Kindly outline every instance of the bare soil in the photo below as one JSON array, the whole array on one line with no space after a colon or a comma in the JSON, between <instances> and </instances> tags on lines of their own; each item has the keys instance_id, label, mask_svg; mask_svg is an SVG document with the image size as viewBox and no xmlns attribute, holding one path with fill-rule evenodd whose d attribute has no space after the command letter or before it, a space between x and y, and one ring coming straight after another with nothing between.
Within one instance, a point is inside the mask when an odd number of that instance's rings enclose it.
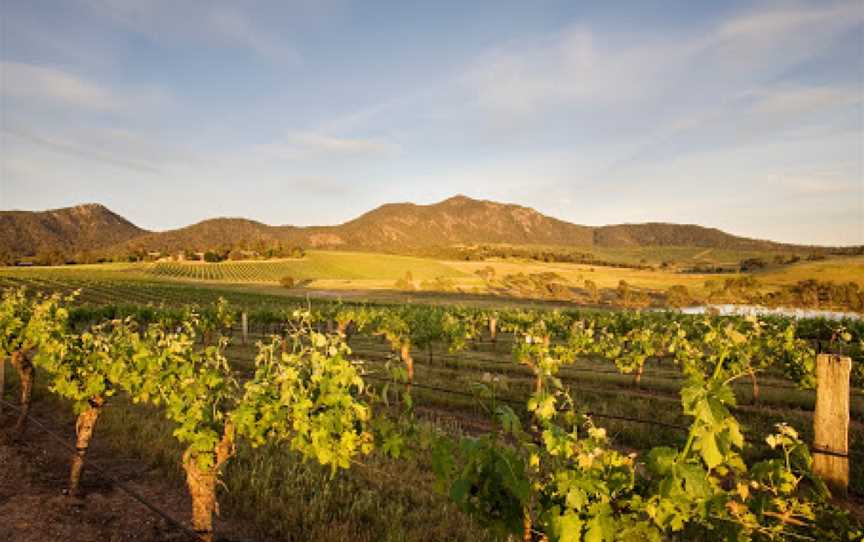
<instances>
[{"instance_id":1,"label":"bare soil","mask_svg":"<svg viewBox=\"0 0 864 542\"><path fill-rule=\"evenodd\" d=\"M189 535L148 509L94 470L85 466L81 484L81 497L76 499L66 495L69 474L70 452L35 424L31 424L21 442L12 443L5 435L0 436L0 542L182 542L193 540ZM99 444L98 426L87 459L96 462L111 478L128 487L171 517L188 526L191 515L191 504L185 487L179 483L173 483L162 473ZM46 403L34 403L33 415L52 432L63 437L70 445L74 445L74 426L72 412L55 412ZM217 541L251 541L236 523L216 520ZM16 417L5 408L0 418L0 428L11 428Z\"/></svg>"}]
</instances>

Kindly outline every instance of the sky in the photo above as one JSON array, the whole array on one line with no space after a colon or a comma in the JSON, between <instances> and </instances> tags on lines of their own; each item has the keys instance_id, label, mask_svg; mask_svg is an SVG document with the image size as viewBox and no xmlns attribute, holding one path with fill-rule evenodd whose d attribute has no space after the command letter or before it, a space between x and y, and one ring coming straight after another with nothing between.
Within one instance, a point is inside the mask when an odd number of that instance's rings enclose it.
<instances>
[{"instance_id":1,"label":"sky","mask_svg":"<svg viewBox=\"0 0 864 542\"><path fill-rule=\"evenodd\" d=\"M586 225L656 221L700 224L751 237L798 243L864 244L864 1L692 1L587 2L543 0L448 2L301 0L227 2L220 0L0 0L0 209L40 210L98 201L146 229L167 230L217 216L241 216L272 224L316 225L341 223L386 202L432 203L456 194L530 206L558 218Z\"/></svg>"}]
</instances>

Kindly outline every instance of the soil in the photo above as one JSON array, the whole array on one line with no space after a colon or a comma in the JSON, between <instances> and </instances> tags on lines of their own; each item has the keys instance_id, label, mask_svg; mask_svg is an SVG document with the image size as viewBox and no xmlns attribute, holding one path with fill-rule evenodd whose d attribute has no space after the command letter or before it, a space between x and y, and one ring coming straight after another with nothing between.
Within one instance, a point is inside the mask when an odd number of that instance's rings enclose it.
<instances>
[{"instance_id":1,"label":"soil","mask_svg":"<svg viewBox=\"0 0 864 542\"><path fill-rule=\"evenodd\" d=\"M66 495L69 474L70 452L35 424L31 423L21 442L13 442L5 435L0 436L0 542L186 542L194 539L135 500L111 481L85 465L81 483L81 498L73 498ZM164 474L104 446L99 445L98 427L86 459L95 462L114 480L128 487L171 517L188 526L191 515L191 504L185 487L180 483L173 483ZM50 405L34 403L32 415L52 432L62 437L70 445L74 445L74 425L72 412L52 412ZM217 540L224 542L253 540L244 533L252 532L233 522L220 521L217 517L215 525ZM15 416L5 407L0 419L0 428L5 429L14 425Z\"/></svg>"}]
</instances>

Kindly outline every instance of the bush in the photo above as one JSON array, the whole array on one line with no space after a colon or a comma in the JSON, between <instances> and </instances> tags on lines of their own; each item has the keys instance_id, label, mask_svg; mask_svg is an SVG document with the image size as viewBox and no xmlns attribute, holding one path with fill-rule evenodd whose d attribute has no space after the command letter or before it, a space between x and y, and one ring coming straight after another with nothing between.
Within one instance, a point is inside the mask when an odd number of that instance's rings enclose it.
<instances>
[{"instance_id":1,"label":"bush","mask_svg":"<svg viewBox=\"0 0 864 542\"><path fill-rule=\"evenodd\" d=\"M411 271L406 271L405 275L401 278L396 281L395 286L396 289L405 290L414 290L415 288L413 275L412 275Z\"/></svg>"},{"instance_id":2,"label":"bush","mask_svg":"<svg viewBox=\"0 0 864 542\"><path fill-rule=\"evenodd\" d=\"M279 281L280 285L286 288L293 288L297 285L297 281L293 277L289 276L283 276Z\"/></svg>"},{"instance_id":3,"label":"bush","mask_svg":"<svg viewBox=\"0 0 864 542\"><path fill-rule=\"evenodd\" d=\"M679 308L687 306L693 303L693 300L689 293L688 289L682 285L672 285L667 292L667 302L669 306Z\"/></svg>"}]
</instances>

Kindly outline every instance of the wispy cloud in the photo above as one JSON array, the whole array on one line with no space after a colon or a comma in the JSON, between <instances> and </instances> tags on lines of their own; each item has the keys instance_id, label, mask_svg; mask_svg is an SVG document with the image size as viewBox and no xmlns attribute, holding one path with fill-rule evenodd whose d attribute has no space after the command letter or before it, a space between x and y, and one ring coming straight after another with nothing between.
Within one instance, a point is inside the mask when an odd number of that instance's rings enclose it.
<instances>
[{"instance_id":1,"label":"wispy cloud","mask_svg":"<svg viewBox=\"0 0 864 542\"><path fill-rule=\"evenodd\" d=\"M400 151L399 145L389 140L374 138L360 138L340 137L317 133L296 133L282 140L254 146L252 151L274 158L294 159L324 157L328 156L334 158L356 156L393 156Z\"/></svg>"},{"instance_id":2,"label":"wispy cloud","mask_svg":"<svg viewBox=\"0 0 864 542\"><path fill-rule=\"evenodd\" d=\"M98 14L143 34L156 41L175 40L199 42L211 45L245 48L258 56L291 64L300 64L302 57L298 50L279 33L272 31L248 16L249 10L240 9L240 5L227 2L214 2L207 0L193 0L178 2L171 0L81 0Z\"/></svg>"},{"instance_id":3,"label":"wispy cloud","mask_svg":"<svg viewBox=\"0 0 864 542\"><path fill-rule=\"evenodd\" d=\"M0 90L4 95L23 99L45 101L94 109L116 109L121 103L110 89L55 68L38 66L21 63L0 61Z\"/></svg>"},{"instance_id":4,"label":"wispy cloud","mask_svg":"<svg viewBox=\"0 0 864 542\"><path fill-rule=\"evenodd\" d=\"M864 93L863 89L802 86L792 88L768 89L754 91L753 95L755 99L754 110L766 115L799 115L822 110L826 108L851 105L861 103L864 99Z\"/></svg>"},{"instance_id":5,"label":"wispy cloud","mask_svg":"<svg viewBox=\"0 0 864 542\"><path fill-rule=\"evenodd\" d=\"M134 108L139 109L169 102L168 94L160 89L146 88L119 89L104 85L58 68L16 62L0 61L0 94L22 101L93 110L112 111Z\"/></svg>"},{"instance_id":6,"label":"wispy cloud","mask_svg":"<svg viewBox=\"0 0 864 542\"><path fill-rule=\"evenodd\" d=\"M137 133L125 129L77 125L65 128L55 127L50 131L45 127L37 128L29 127L8 121L0 129L0 136L17 149L31 154L38 153L42 156L53 154L56 161L62 155L81 164L91 163L117 167L137 172L156 174L162 174L174 167L194 164L201 168L206 162L200 159L190 150L181 146L166 143L149 132Z\"/></svg>"},{"instance_id":7,"label":"wispy cloud","mask_svg":"<svg viewBox=\"0 0 864 542\"><path fill-rule=\"evenodd\" d=\"M490 50L472 62L460 79L481 106L493 110L495 115L506 114L521 116L568 106L619 106L649 103L660 96L670 97L691 90L711 96L721 96L744 85L771 80L790 66L818 54L839 35L864 22L864 11L858 1L811 7L784 7L746 12L719 23L698 34L648 37L631 46L611 44L583 25L567 28L556 35L525 43L512 43Z\"/></svg>"}]
</instances>

